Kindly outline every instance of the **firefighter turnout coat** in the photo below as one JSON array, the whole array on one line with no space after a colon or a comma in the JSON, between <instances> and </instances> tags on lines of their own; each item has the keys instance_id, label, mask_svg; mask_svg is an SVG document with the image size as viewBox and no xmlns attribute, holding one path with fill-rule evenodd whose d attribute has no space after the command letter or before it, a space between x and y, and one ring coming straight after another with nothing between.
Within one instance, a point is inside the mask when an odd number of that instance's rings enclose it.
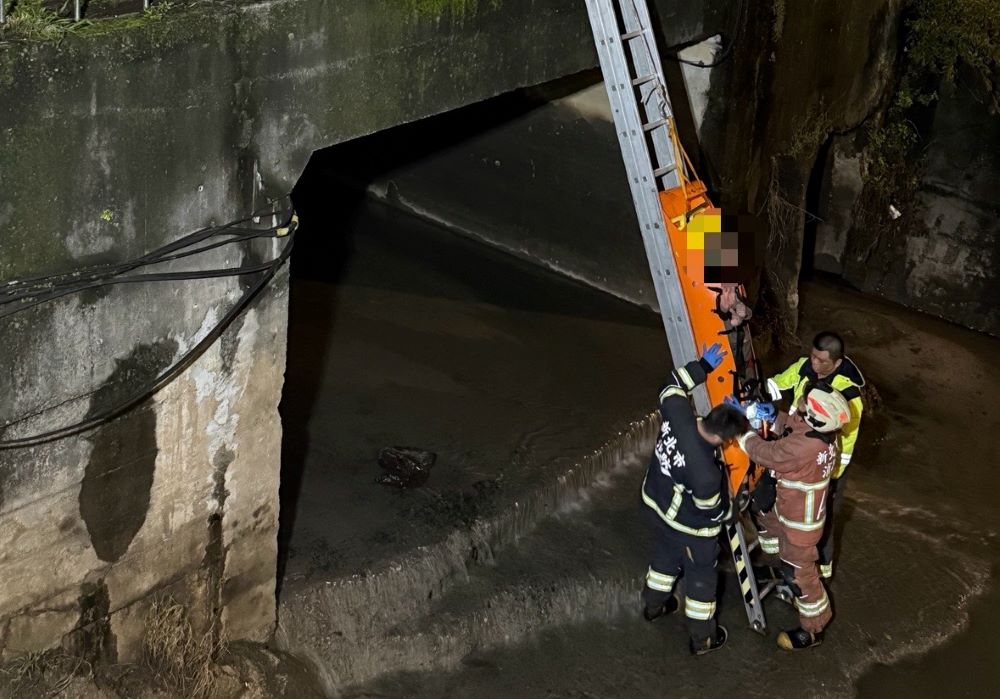
<instances>
[{"instance_id":1,"label":"firefighter turnout coat","mask_svg":"<svg viewBox=\"0 0 1000 699\"><path fill-rule=\"evenodd\" d=\"M659 395L659 408L662 418L661 428L642 488L642 500L670 527L679 532L700 537L715 537L720 533L721 524L729 509L729 499L722 465L716 458L716 448L703 439L697 429L697 419L689 398L689 392L705 381L712 368L703 360L697 360L675 370Z\"/></svg>"},{"instance_id":2,"label":"firefighter turnout coat","mask_svg":"<svg viewBox=\"0 0 1000 699\"><path fill-rule=\"evenodd\" d=\"M838 444L840 457L831 474L834 479L840 478L850 463L856 442L863 410L861 391L865 384L865 379L856 365L849 357L844 356L839 367L823 379L842 394L847 401L850 409L850 420L841 430ZM784 371L768 380L769 386L775 386L782 391L794 389L791 408L794 412L807 385L818 378L812 367L808 357L802 357Z\"/></svg>"},{"instance_id":3,"label":"firefighter turnout coat","mask_svg":"<svg viewBox=\"0 0 1000 699\"><path fill-rule=\"evenodd\" d=\"M826 516L826 495L830 479L837 462L838 452L834 435L830 436L817 432L798 413L790 415L783 412L778 415L774 425L775 433L782 435L778 440L766 441L754 432L748 432L740 438L740 446L754 462L772 471L777 479L777 497L774 509L790 543L799 546L815 546L822 535Z\"/></svg>"}]
</instances>

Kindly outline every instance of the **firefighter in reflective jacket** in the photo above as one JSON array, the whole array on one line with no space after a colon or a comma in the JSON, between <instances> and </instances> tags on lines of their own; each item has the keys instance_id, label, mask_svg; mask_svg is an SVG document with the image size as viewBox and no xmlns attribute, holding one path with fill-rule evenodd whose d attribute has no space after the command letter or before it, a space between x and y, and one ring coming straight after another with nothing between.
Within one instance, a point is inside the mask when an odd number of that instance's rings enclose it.
<instances>
[{"instance_id":1,"label":"firefighter in reflective jacket","mask_svg":"<svg viewBox=\"0 0 1000 699\"><path fill-rule=\"evenodd\" d=\"M706 380L708 374L719 365L726 354L718 343L704 351L703 357L675 370L660 394L661 429L642 485L641 496L652 524L655 544L643 591L644 617L650 621L676 610L679 604L673 595L674 584L682 574L685 581L685 608L692 654L701 655L723 646L728 632L715 622L717 578L716 567L719 552L718 536L723 523L732 512L723 465L716 458L716 449L721 445L734 440L749 428L749 423L740 411L728 405L717 406L703 418L696 418L688 393Z\"/></svg>"},{"instance_id":2,"label":"firefighter in reflective jacket","mask_svg":"<svg viewBox=\"0 0 1000 699\"><path fill-rule=\"evenodd\" d=\"M824 531L819 543L819 557L820 573L823 578L831 578L833 574L834 546L834 521L842 503L847 469L850 463L857 439L863 410L861 391L865 384L865 379L856 365L844 352L844 341L835 333L826 331L820 333L814 338L810 355L799 359L784 371L768 380L768 390L773 400L780 400L782 391L794 389L791 406L797 406L807 385L818 380L824 380L841 393L848 402L850 410L850 419L841 432L838 444L840 457L831 475L827 506L828 514Z\"/></svg>"},{"instance_id":3,"label":"firefighter in reflective jacket","mask_svg":"<svg viewBox=\"0 0 1000 699\"><path fill-rule=\"evenodd\" d=\"M774 507L761 517L759 539L762 550L768 554L779 554L781 575L794 596L801 627L778 634L778 645L787 650L802 650L822 643L823 629L832 617L832 609L817 566L817 544L822 534L826 515L826 491L838 457L837 443L839 430L851 419L847 399L823 381L806 386L804 397L794 414L779 413L773 428L780 438L767 442L752 430L740 437L739 444L753 461L770 470L777 478L777 497Z\"/></svg>"}]
</instances>

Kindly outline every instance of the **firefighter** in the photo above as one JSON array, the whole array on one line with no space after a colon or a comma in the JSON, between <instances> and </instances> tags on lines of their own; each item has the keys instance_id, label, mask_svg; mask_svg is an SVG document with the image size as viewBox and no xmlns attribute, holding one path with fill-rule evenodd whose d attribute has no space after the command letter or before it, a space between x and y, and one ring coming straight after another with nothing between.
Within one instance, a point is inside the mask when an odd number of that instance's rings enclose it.
<instances>
[{"instance_id":1,"label":"firefighter","mask_svg":"<svg viewBox=\"0 0 1000 699\"><path fill-rule=\"evenodd\" d=\"M850 407L843 395L827 383L820 381L808 384L795 414L779 413L774 422L774 433L780 435L777 440L766 441L753 431L746 432L739 440L740 446L754 462L770 470L777 479L776 502L760 519L759 542L764 553L779 555L781 576L793 596L799 615L800 627L779 633L777 645L786 650L803 650L822 643L824 628L833 616L830 601L819 574L817 544L822 536L826 515L826 493L832 474L838 463L838 439L840 430L850 422Z\"/></svg>"},{"instance_id":2,"label":"firefighter","mask_svg":"<svg viewBox=\"0 0 1000 699\"><path fill-rule=\"evenodd\" d=\"M702 655L722 647L727 639L727 631L715 621L717 578L716 566L719 553L718 537L723 524L732 513L723 464L715 458L718 447L737 438L749 428L749 423L739 410L727 405L715 407L703 418L696 418L688 393L706 380L709 373L719 366L726 353L717 342L705 351L701 358L675 370L658 397L662 424L641 490L641 497L653 526L655 544L643 591L644 617L650 621L676 610L679 605L673 594L675 582L683 574L685 581L685 610L692 654Z\"/></svg>"},{"instance_id":3,"label":"firefighter","mask_svg":"<svg viewBox=\"0 0 1000 699\"><path fill-rule=\"evenodd\" d=\"M863 410L861 391L865 384L865 379L856 365L845 353L844 341L838 334L825 330L814 338L809 356L800 358L783 372L767 380L768 391L773 400L780 400L782 391L794 389L791 405L796 407L801 400L805 386L810 382L823 380L839 391L848 402L850 409L850 420L842 430L838 445L840 454L839 461L832 473L828 494L826 526L819 543L819 557L820 575L827 580L833 575L835 521L843 500L844 489L846 482L846 470L850 463L857 439Z\"/></svg>"}]
</instances>

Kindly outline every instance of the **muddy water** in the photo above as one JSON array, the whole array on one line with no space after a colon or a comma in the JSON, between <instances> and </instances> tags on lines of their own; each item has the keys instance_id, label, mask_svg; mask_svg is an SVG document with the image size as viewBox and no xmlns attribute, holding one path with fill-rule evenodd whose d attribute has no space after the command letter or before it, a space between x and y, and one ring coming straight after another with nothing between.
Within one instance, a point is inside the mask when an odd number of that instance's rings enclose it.
<instances>
[{"instance_id":1,"label":"muddy water","mask_svg":"<svg viewBox=\"0 0 1000 699\"><path fill-rule=\"evenodd\" d=\"M865 440L864 451L873 467L857 474L862 497L898 502L922 534L946 543L951 550L966 550L987 563L991 574L977 589L984 590L958 614L959 628L947 639L942 638L944 629L928 624L925 637L936 645L925 653L915 653L891 664L880 664L870 669L856 684L859 697L907 696L996 696L1000 690L1000 644L995 639L1000 623L1000 508L1000 461L993 443L1000 427L1000 415L990 404L1000 387L1000 372L995 365L1000 341L833 286L816 286L809 290L805 305L817 315L827 313L855 329L853 341L861 347L884 403ZM915 562L922 574L951 580L956 584L949 594L957 597L973 573L960 566L949 566L939 559ZM916 603L911 613L919 615L925 611Z\"/></svg>"},{"instance_id":2,"label":"muddy water","mask_svg":"<svg viewBox=\"0 0 1000 699\"><path fill-rule=\"evenodd\" d=\"M353 573L377 580L378 562L433 549L444 533L461 533L470 521L499 515L649 411L665 358L658 318L428 227L376 209L358 222L348 268L331 278L329 257L317 253L300 266L293 289L292 348L284 414L291 436L285 448L301 489L286 509L285 617L312 626L299 645L318 649L314 664L344 658L327 685L353 696L689 696L732 690L742 695L875 696L994 693L1000 671L991 637L1000 609L993 573L999 558L995 504L1000 495L989 439L1000 431L1000 417L980 401L1000 392L1000 378L991 363L1000 343L833 287L814 284L803 291L804 337L825 325L844 331L852 354L882 398L866 419L850 476L838 572L830 590L837 615L823 647L798 657L774 648L774 629L794 625L795 615L777 599L767 601L770 637L749 632L735 586L724 581L719 614L731 632L730 647L696 662L687 656L681 619L649 626L637 617L635 605L648 545L635 501L644 458L617 451L618 465L585 477L598 483L521 525L515 540L480 565L457 559L460 574L424 593L418 566L397 568L408 581L403 599L392 598L392 584L376 588L383 597L355 598L339 619L324 619L316 584L332 590ZM373 486L377 447L396 440L438 450L441 460L427 491L393 492ZM378 624L366 623L380 598L390 611ZM771 367L783 367L791 355L771 358Z\"/></svg>"}]
</instances>

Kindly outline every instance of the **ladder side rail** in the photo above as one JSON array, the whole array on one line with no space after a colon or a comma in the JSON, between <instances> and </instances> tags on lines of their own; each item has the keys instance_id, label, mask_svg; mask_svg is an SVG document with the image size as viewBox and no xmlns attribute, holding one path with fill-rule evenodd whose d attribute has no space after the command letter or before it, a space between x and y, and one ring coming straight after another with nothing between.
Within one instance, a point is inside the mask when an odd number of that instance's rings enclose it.
<instances>
[{"instance_id":1,"label":"ladder side rail","mask_svg":"<svg viewBox=\"0 0 1000 699\"><path fill-rule=\"evenodd\" d=\"M662 68L662 64L657 45L651 33L647 44L651 59L662 84L666 86L665 76ZM638 17L638 21L643 25L649 28L652 33L652 23L647 4L645 0L630 0Z\"/></svg>"},{"instance_id":2,"label":"ladder side rail","mask_svg":"<svg viewBox=\"0 0 1000 699\"><path fill-rule=\"evenodd\" d=\"M755 631L762 634L766 632L766 621L763 609L763 599L775 586L770 586L761 591L758 587L751 563L750 550L747 545L741 518L737 518L732 524L726 525L725 529L729 541L741 594L750 626Z\"/></svg>"},{"instance_id":3,"label":"ladder side rail","mask_svg":"<svg viewBox=\"0 0 1000 699\"><path fill-rule=\"evenodd\" d=\"M639 86L639 101L645 113L645 123L663 122L672 118L672 111L666 89L666 84L645 0L620 0L624 33L635 34L628 42L637 77L648 76L653 78ZM659 167L671 168L662 178L662 185L665 190L680 186L680 170L682 166L679 154L674 150L668 123L663 123L648 134Z\"/></svg>"},{"instance_id":4,"label":"ladder side rail","mask_svg":"<svg viewBox=\"0 0 1000 699\"><path fill-rule=\"evenodd\" d=\"M675 363L681 364L697 359L698 355L690 322L666 230L650 157L643 138L642 127L620 36L618 21L610 0L586 0L598 51L635 207L671 353ZM701 403L708 404L707 392L701 387ZM696 406L700 410L698 397L696 392Z\"/></svg>"}]
</instances>

